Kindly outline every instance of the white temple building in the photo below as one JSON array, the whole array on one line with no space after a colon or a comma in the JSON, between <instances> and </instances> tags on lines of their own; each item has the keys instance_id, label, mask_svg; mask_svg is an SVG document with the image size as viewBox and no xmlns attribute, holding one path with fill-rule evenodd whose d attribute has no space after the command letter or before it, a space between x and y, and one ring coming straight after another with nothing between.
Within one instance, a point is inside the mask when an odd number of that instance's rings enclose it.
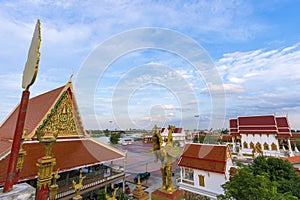
<instances>
[{"instance_id":1,"label":"white temple building","mask_svg":"<svg viewBox=\"0 0 300 200\"><path fill-rule=\"evenodd\" d=\"M183 147L185 145L186 141L186 136L185 132L183 128L175 128L172 133L173 140L173 144L176 144L176 142L178 146ZM168 128L161 128L161 135L164 140L168 137L168 130L169 132Z\"/></svg>"},{"instance_id":2,"label":"white temple building","mask_svg":"<svg viewBox=\"0 0 300 200\"><path fill-rule=\"evenodd\" d=\"M181 170L180 176L179 189L206 196L212 199L217 199L217 195L223 194L223 190L221 185L228 181L230 176L229 171L233 165L229 151L228 146L224 145L205 144L195 143L190 144L186 144L182 155L179 160L178 165L180 166Z\"/></svg>"},{"instance_id":3,"label":"white temple building","mask_svg":"<svg viewBox=\"0 0 300 200\"><path fill-rule=\"evenodd\" d=\"M263 116L248 116L238 117L235 119L230 119L229 123L230 127L230 135L232 135L233 148L233 152L241 154L245 156L250 156L254 154L260 154L265 156L276 157L289 157L294 156L290 140L292 136L290 128L287 117L278 117L274 115L267 115Z\"/></svg>"}]
</instances>

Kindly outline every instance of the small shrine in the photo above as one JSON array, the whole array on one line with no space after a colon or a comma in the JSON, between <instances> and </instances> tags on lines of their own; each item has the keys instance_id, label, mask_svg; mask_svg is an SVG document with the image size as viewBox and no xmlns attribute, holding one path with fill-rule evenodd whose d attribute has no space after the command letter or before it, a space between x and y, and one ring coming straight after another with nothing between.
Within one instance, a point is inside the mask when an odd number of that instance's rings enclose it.
<instances>
[{"instance_id":1,"label":"small shrine","mask_svg":"<svg viewBox=\"0 0 300 200\"><path fill-rule=\"evenodd\" d=\"M148 200L149 198L149 197L148 193L143 190L141 185L140 178L138 175L138 181L136 186L132 194L133 194L134 198L138 200Z\"/></svg>"}]
</instances>

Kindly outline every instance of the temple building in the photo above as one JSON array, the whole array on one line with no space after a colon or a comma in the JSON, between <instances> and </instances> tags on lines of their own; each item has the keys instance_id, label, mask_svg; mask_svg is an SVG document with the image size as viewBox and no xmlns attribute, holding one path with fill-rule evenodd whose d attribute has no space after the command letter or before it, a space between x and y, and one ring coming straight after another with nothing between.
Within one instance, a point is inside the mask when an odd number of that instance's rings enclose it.
<instances>
[{"instance_id":1,"label":"temple building","mask_svg":"<svg viewBox=\"0 0 300 200\"><path fill-rule=\"evenodd\" d=\"M174 145L181 147L183 147L187 141L186 140L186 136L185 132L183 128L175 128L172 133L172 138ZM152 133L146 133L148 134L144 134L143 138L143 142L146 143L152 143L152 137L153 137ZM166 141L168 136L168 128L158 128L160 129L160 133L164 141Z\"/></svg>"},{"instance_id":2,"label":"temple building","mask_svg":"<svg viewBox=\"0 0 300 200\"><path fill-rule=\"evenodd\" d=\"M182 147L185 145L186 141L186 135L183 128L175 128L172 133L173 141L174 144L175 142L175 145ZM161 128L161 134L162 138L166 139L168 136L168 130L169 132L168 128Z\"/></svg>"},{"instance_id":3,"label":"temple building","mask_svg":"<svg viewBox=\"0 0 300 200\"><path fill-rule=\"evenodd\" d=\"M280 117L273 115L266 115L264 116L244 116L229 120L230 132L231 137L232 135L233 148L233 152L238 152L240 155L249 156L253 155L255 153L260 154L265 156L278 157L287 157L294 156L294 152L290 140L292 136L290 128L287 117Z\"/></svg>"},{"instance_id":4,"label":"temple building","mask_svg":"<svg viewBox=\"0 0 300 200\"><path fill-rule=\"evenodd\" d=\"M229 171L233 165L230 153L227 145L221 145L207 144L194 143L190 144L186 144L182 155L179 160L178 165L181 169L180 176L179 189L198 194L208 197L212 199L217 199L217 195L223 194L223 190L221 185L228 181L230 176Z\"/></svg>"},{"instance_id":5,"label":"temple building","mask_svg":"<svg viewBox=\"0 0 300 200\"><path fill-rule=\"evenodd\" d=\"M47 150L49 155L56 159L52 163L54 172L58 170L60 177L56 182L58 186L57 199L69 199L74 197L75 192L72 186L73 179L77 183L80 176L85 176L82 183L83 187L81 189L80 194L84 197L97 195L98 188L104 188L114 182L125 179L124 167L115 167L113 162L119 160L125 159L125 153L118 150L110 146L93 139L85 132L76 103L74 95L71 80L66 85L32 98L29 101L25 123L22 149L26 152L23 164L17 166L21 169L19 176L19 182L26 182L37 188L37 182L39 167L38 161L45 155ZM16 125L19 106L17 106L3 123L0 128L0 188L5 182L7 169ZM53 144L51 149L46 150L45 145L40 142L36 132L42 133L44 138L56 136L56 140ZM51 180L40 180L49 186L51 185Z\"/></svg>"}]
</instances>

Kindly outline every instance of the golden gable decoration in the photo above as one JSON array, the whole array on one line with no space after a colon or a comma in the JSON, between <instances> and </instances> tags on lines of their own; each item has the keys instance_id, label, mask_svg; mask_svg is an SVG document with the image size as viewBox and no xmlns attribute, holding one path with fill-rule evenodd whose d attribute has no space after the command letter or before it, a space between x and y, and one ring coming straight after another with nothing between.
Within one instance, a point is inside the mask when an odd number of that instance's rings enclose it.
<instances>
[{"instance_id":1,"label":"golden gable decoration","mask_svg":"<svg viewBox=\"0 0 300 200\"><path fill-rule=\"evenodd\" d=\"M57 101L56 103L47 116L43 121L42 125L38 126L38 131L41 131L43 134L42 138L43 137L47 138L55 136L57 137L58 135L62 137L66 136L70 136L79 135L82 131L81 129L77 129L75 115L72 101L70 92L68 90L63 92L63 93Z\"/></svg>"}]
</instances>

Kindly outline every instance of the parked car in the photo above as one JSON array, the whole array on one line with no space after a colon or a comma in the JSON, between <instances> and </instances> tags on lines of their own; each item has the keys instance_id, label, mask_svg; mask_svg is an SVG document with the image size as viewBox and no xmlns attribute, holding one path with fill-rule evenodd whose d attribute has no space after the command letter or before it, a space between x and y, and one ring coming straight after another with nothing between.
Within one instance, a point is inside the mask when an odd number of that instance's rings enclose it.
<instances>
[{"instance_id":1,"label":"parked car","mask_svg":"<svg viewBox=\"0 0 300 200\"><path fill-rule=\"evenodd\" d=\"M138 181L138 177L140 177L140 181L142 181L149 178L150 176L150 172L141 172L139 173L135 176L134 181L136 184Z\"/></svg>"}]
</instances>

